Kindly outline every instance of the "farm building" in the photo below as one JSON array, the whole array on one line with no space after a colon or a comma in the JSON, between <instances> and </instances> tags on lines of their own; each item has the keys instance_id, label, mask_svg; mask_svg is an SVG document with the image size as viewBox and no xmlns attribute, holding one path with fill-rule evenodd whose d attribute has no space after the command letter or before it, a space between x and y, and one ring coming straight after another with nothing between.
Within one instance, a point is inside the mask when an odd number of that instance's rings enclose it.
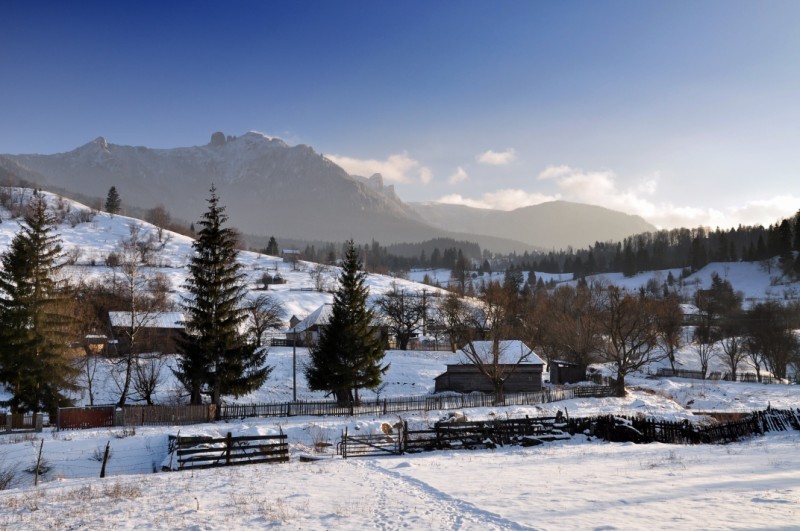
<instances>
[{"instance_id":1,"label":"farm building","mask_svg":"<svg viewBox=\"0 0 800 531\"><path fill-rule=\"evenodd\" d=\"M505 392L525 392L538 391L542 389L542 375L545 362L540 358L523 342L515 340L495 342L489 341L475 341L470 344L475 353L483 360L491 360L496 352L499 361L498 370L507 375L503 387ZM435 378L435 392L451 391L462 392L492 392L495 388L486 376L482 374L475 364L468 362L461 364L447 364L447 371Z\"/></svg>"}]
</instances>

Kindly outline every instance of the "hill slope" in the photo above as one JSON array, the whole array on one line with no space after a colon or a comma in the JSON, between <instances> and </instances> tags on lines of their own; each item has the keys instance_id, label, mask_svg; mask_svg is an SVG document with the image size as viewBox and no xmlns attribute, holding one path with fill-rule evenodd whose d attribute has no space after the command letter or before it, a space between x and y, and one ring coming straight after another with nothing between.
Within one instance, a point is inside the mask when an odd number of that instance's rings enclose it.
<instances>
[{"instance_id":1,"label":"hill slope","mask_svg":"<svg viewBox=\"0 0 800 531\"><path fill-rule=\"evenodd\" d=\"M474 208L466 206L437 203L411 203L413 207L426 222L445 230L457 230L478 234L508 238L546 249L562 249L567 247L584 248L598 241L620 241L626 237L643 232L655 231L656 227L639 217L597 206L560 201L555 201L507 211Z\"/></svg>"}]
</instances>

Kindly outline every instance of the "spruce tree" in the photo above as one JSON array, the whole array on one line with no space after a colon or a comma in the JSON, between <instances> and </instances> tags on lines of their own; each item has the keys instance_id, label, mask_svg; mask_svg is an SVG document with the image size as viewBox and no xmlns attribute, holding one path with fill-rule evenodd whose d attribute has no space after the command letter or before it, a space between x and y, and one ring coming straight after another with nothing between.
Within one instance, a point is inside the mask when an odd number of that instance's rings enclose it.
<instances>
[{"instance_id":1,"label":"spruce tree","mask_svg":"<svg viewBox=\"0 0 800 531\"><path fill-rule=\"evenodd\" d=\"M265 254L272 256L279 256L279 251L278 244L274 236L271 236L268 242L268 244L265 250ZM308 255L306 255L306 259L309 259Z\"/></svg>"},{"instance_id":2,"label":"spruce tree","mask_svg":"<svg viewBox=\"0 0 800 531\"><path fill-rule=\"evenodd\" d=\"M194 253L189 265L189 276L185 286L190 294L183 306L187 319L187 331L181 343L182 355L175 373L190 393L191 404L202 404L202 394L210 395L212 403L219 405L223 395L239 396L259 388L272 370L265 365L266 352L249 343L241 332L248 315L242 303L245 297L244 274L237 260L238 252L236 248L237 236L235 230L224 226L228 218L219 202L215 187L211 186L208 210L199 223L201 228L193 245Z\"/></svg>"},{"instance_id":3,"label":"spruce tree","mask_svg":"<svg viewBox=\"0 0 800 531\"><path fill-rule=\"evenodd\" d=\"M355 244L352 240L347 243L344 261L339 279L339 285L335 293L329 323L320 330L319 341L310 347L310 362L305 371L310 390L327 391L335 396L338 403L345 405L356 405L360 402L359 388L373 389L380 385L382 376L388 369L389 365L381 365L384 355L384 343L382 338L372 332L373 312L368 306L369 289L365 284L366 274L362 269Z\"/></svg>"},{"instance_id":4,"label":"spruce tree","mask_svg":"<svg viewBox=\"0 0 800 531\"><path fill-rule=\"evenodd\" d=\"M105 209L109 214L113 215L119 213L121 209L121 199L119 194L114 185L109 190L107 196L105 204Z\"/></svg>"},{"instance_id":5,"label":"spruce tree","mask_svg":"<svg viewBox=\"0 0 800 531\"><path fill-rule=\"evenodd\" d=\"M0 379L12 395L8 403L13 412L46 411L55 416L59 406L72 405L63 392L77 389L73 381L78 371L67 358L68 335L72 321L66 309L65 283L57 281L57 273L62 266L60 238L52 233L57 221L48 210L45 198L37 193L30 203L24 224L0 259L3 268L0 272Z\"/></svg>"}]
</instances>

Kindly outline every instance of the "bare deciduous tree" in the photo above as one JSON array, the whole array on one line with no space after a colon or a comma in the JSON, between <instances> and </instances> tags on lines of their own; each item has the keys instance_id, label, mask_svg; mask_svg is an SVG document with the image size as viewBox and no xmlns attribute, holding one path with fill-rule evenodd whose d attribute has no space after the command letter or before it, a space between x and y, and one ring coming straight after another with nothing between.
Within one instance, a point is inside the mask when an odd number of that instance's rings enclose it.
<instances>
[{"instance_id":1,"label":"bare deciduous tree","mask_svg":"<svg viewBox=\"0 0 800 531\"><path fill-rule=\"evenodd\" d=\"M117 360L123 374L118 405L124 406L129 395L134 376L133 372L143 348L139 340L143 331L150 327L159 312L164 311L167 305L167 280L162 276L152 274L147 266L148 255L142 253L143 244L137 225L131 225L129 238L121 242L117 251L118 265L112 271L113 283L125 304L127 315L127 323L123 332L126 346L121 359Z\"/></svg>"},{"instance_id":2,"label":"bare deciduous tree","mask_svg":"<svg viewBox=\"0 0 800 531\"><path fill-rule=\"evenodd\" d=\"M657 302L625 293L617 287L609 287L605 293L603 308L602 331L604 340L601 344L599 353L602 360L614 364L616 371L616 394L621 397L625 395L625 376L651 363L664 359L667 355L657 347Z\"/></svg>"},{"instance_id":3,"label":"bare deciduous tree","mask_svg":"<svg viewBox=\"0 0 800 531\"><path fill-rule=\"evenodd\" d=\"M135 365L135 370L133 383L133 387L140 399L145 401L147 405L153 405L153 398L158 387L163 383L164 377L163 368L166 362L164 357L158 356L149 356L138 359Z\"/></svg>"},{"instance_id":4,"label":"bare deciduous tree","mask_svg":"<svg viewBox=\"0 0 800 531\"><path fill-rule=\"evenodd\" d=\"M248 332L255 340L255 345L261 348L264 334L270 329L281 329L284 325L284 320L285 313L280 303L268 294L260 294L254 299L247 302L245 307L248 314Z\"/></svg>"},{"instance_id":5,"label":"bare deciduous tree","mask_svg":"<svg viewBox=\"0 0 800 531\"><path fill-rule=\"evenodd\" d=\"M423 298L414 294L407 294L402 290L398 288L397 284L393 282L391 290L376 300L376 305L378 310L385 319L391 332L395 335L399 350L407 350L410 339L421 325L424 318L424 310Z\"/></svg>"}]
</instances>

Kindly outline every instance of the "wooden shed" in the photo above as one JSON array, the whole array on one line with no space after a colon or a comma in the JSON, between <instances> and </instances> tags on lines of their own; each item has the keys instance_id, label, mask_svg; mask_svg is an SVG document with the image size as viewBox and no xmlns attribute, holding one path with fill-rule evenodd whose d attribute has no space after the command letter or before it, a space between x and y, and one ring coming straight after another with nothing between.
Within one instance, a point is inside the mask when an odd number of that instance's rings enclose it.
<instances>
[{"instance_id":1,"label":"wooden shed","mask_svg":"<svg viewBox=\"0 0 800 531\"><path fill-rule=\"evenodd\" d=\"M556 385L580 382L586 380L586 373L582 370L578 364L559 360L554 360L549 363L550 383Z\"/></svg>"}]
</instances>

